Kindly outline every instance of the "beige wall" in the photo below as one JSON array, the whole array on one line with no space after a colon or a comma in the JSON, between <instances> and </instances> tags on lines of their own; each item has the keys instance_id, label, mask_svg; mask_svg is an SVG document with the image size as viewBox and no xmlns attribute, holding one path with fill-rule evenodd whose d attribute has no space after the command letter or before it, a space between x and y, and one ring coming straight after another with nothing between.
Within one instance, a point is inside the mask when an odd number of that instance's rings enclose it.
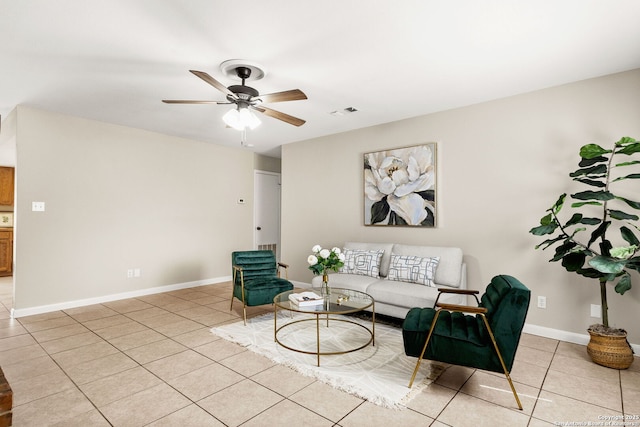
<instances>
[{"instance_id":1,"label":"beige wall","mask_svg":"<svg viewBox=\"0 0 640 427\"><path fill-rule=\"evenodd\" d=\"M281 173L281 159L262 155L258 154L254 154L254 169L256 170L277 173Z\"/></svg>"},{"instance_id":2,"label":"beige wall","mask_svg":"<svg viewBox=\"0 0 640 427\"><path fill-rule=\"evenodd\" d=\"M14 308L18 310L143 290L160 286L181 284L230 276L230 251L252 247L253 195L253 153L240 148L234 149L23 107L17 107L17 180L15 297ZM31 201L45 201L46 212L31 212ZM127 278L127 269L141 268L141 278ZM241 196L249 202L242 205L235 203Z\"/></svg>"},{"instance_id":3,"label":"beige wall","mask_svg":"<svg viewBox=\"0 0 640 427\"><path fill-rule=\"evenodd\" d=\"M306 259L313 245L340 246L346 241L389 242L430 245L459 246L465 251L470 289L483 289L494 274L512 274L532 289L532 298L527 323L576 334L584 334L588 325L599 321L590 317L590 304L600 304L597 282L566 272L559 264L549 263L550 251L535 251L534 246L541 241L528 233L562 192L574 188L567 174L577 168L579 146L592 142L608 144L626 135L640 138L640 69L472 106L283 146L282 151L282 260L291 264L290 279L309 282L313 275L306 269ZM363 153L433 141L438 142L438 227L434 229L367 227L363 225ZM640 343L640 277L635 273L633 289L623 296L609 291L610 322L628 330L631 343ZM538 295L547 296L547 309L537 309L536 302Z\"/></svg>"}]
</instances>

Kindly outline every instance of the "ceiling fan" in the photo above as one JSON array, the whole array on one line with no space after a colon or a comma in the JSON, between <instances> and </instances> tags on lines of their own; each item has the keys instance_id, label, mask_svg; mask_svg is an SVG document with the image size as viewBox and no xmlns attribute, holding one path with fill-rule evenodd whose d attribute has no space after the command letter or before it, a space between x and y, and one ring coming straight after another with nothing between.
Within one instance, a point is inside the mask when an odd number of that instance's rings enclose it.
<instances>
[{"instance_id":1,"label":"ceiling fan","mask_svg":"<svg viewBox=\"0 0 640 427\"><path fill-rule=\"evenodd\" d=\"M162 100L162 102L172 104L233 104L236 106L222 117L226 124L238 130L252 129L261 122L250 111L256 111L270 117L275 118L295 126L300 126L304 124L305 120L265 107L263 103L281 102L307 99L306 95L300 90L296 89L280 92L260 95L258 91L244 83L254 74L256 80L264 77L264 71L253 64L243 64L236 60L232 60L221 63L221 69L229 75L235 74L241 81L241 85L232 85L227 87L203 71L191 70L189 71L226 95L226 101L182 100Z\"/></svg>"}]
</instances>

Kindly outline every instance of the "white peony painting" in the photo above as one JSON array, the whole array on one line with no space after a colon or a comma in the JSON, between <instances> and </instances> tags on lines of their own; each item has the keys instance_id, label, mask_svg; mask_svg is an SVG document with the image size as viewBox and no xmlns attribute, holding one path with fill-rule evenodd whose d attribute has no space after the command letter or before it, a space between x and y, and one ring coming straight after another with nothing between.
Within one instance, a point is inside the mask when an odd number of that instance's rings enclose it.
<instances>
[{"instance_id":1,"label":"white peony painting","mask_svg":"<svg viewBox=\"0 0 640 427\"><path fill-rule=\"evenodd\" d=\"M365 225L381 225L435 227L436 223L436 143L428 143L421 145L368 153L364 154L364 219Z\"/></svg>"}]
</instances>

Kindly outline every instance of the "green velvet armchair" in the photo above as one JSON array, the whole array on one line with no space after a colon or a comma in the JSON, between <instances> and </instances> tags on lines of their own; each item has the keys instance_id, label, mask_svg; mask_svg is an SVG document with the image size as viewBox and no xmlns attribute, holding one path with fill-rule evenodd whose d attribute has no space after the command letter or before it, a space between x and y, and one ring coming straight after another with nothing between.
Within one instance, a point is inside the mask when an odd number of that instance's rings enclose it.
<instances>
[{"instance_id":1,"label":"green velvet armchair","mask_svg":"<svg viewBox=\"0 0 640 427\"><path fill-rule=\"evenodd\" d=\"M408 387L411 387L423 358L436 361L502 373L506 376L518 406L523 409L510 376L511 370L529 306L530 290L512 276L500 275L493 278L480 299L476 295L480 292L471 290L461 290L439 289L439 297L443 292L473 295L477 302L478 306L453 305L436 302L434 308L413 308L408 312L403 324L403 338L406 356L419 357Z\"/></svg>"},{"instance_id":2,"label":"green velvet armchair","mask_svg":"<svg viewBox=\"0 0 640 427\"><path fill-rule=\"evenodd\" d=\"M293 289L293 284L288 280L286 271L287 265L276 261L274 253L269 250L254 250L250 251L236 251L232 253L233 285L232 289L231 306L232 311L234 298L238 298L243 304L243 319L246 326L246 306L256 306L273 303L274 297L279 293ZM280 278L280 268L285 268L285 278Z\"/></svg>"}]
</instances>

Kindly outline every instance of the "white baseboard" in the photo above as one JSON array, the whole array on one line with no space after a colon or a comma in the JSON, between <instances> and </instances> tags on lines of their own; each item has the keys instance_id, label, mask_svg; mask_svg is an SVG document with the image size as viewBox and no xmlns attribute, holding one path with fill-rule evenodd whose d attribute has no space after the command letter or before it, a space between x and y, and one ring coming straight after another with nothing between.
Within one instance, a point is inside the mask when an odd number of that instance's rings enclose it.
<instances>
[{"instance_id":1,"label":"white baseboard","mask_svg":"<svg viewBox=\"0 0 640 427\"><path fill-rule=\"evenodd\" d=\"M525 324L523 332L535 335L567 342L584 345L587 345L590 339L589 334L581 334L545 327L529 324ZM631 343L631 346L636 356L640 356L640 344L635 344Z\"/></svg>"},{"instance_id":2,"label":"white baseboard","mask_svg":"<svg viewBox=\"0 0 640 427\"><path fill-rule=\"evenodd\" d=\"M176 284L143 289L122 293L108 295L47 305L33 307L21 309L11 309L11 317L16 318L45 313L61 310L108 302L167 292L177 290L224 282L233 280L231 276L226 276L217 278L201 280Z\"/></svg>"}]
</instances>

